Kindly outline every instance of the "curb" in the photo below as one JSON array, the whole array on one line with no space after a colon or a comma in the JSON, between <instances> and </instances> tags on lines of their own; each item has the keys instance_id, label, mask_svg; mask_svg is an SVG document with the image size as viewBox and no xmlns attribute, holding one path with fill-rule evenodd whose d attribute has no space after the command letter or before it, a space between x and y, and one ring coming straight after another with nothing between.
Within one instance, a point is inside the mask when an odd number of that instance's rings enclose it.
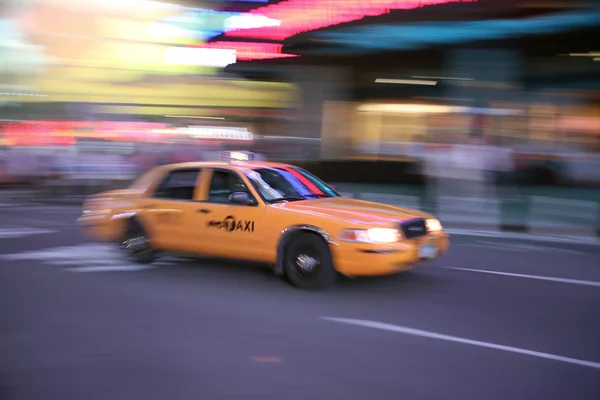
<instances>
[{"instance_id":1,"label":"curb","mask_svg":"<svg viewBox=\"0 0 600 400\"><path fill-rule=\"evenodd\" d=\"M525 233L496 231L477 230L467 229L451 228L446 230L450 235L494 238L520 240L538 241L542 242L561 243L584 245L600 246L600 237L578 235L566 236L561 236L539 235L529 233Z\"/></svg>"},{"instance_id":2,"label":"curb","mask_svg":"<svg viewBox=\"0 0 600 400\"><path fill-rule=\"evenodd\" d=\"M505 224L501 224L500 226L500 230L506 232L511 232L526 233L530 230L529 226L523 225Z\"/></svg>"},{"instance_id":3,"label":"curb","mask_svg":"<svg viewBox=\"0 0 600 400\"><path fill-rule=\"evenodd\" d=\"M596 237L600 238L600 229L595 229L591 227L564 226L559 224L553 225L535 226L531 226L523 224L504 224L482 223L462 223L457 221L449 222L441 221L445 229L454 229L478 231L485 232L525 234L540 236L553 236L544 234L547 232L553 232L555 237ZM562 233L557 236L556 232Z\"/></svg>"}]
</instances>

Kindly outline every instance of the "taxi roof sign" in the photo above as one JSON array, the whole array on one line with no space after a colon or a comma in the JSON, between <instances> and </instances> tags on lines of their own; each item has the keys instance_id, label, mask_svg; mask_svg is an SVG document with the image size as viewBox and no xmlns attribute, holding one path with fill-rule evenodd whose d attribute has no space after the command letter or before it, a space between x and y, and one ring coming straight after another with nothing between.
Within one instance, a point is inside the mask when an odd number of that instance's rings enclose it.
<instances>
[{"instance_id":1,"label":"taxi roof sign","mask_svg":"<svg viewBox=\"0 0 600 400\"><path fill-rule=\"evenodd\" d=\"M254 153L245 151L224 151L221 155L221 160L224 161L230 162L237 161L252 161L256 158L255 157Z\"/></svg>"}]
</instances>

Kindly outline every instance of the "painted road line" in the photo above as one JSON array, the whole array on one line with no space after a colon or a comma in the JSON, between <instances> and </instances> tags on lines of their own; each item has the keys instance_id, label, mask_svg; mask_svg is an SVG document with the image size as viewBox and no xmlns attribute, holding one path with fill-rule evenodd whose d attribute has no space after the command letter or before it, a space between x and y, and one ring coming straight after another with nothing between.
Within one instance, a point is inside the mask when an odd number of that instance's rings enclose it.
<instances>
[{"instance_id":1,"label":"painted road line","mask_svg":"<svg viewBox=\"0 0 600 400\"><path fill-rule=\"evenodd\" d=\"M596 287L600 287L600 282L596 281L579 280L563 278L555 277L532 275L511 273L488 270L475 269L456 267L444 267L442 268L457 270L472 272L482 273L505 276L522 278L539 280L570 284Z\"/></svg>"},{"instance_id":2,"label":"painted road line","mask_svg":"<svg viewBox=\"0 0 600 400\"><path fill-rule=\"evenodd\" d=\"M22 238L23 237L38 235L56 233L56 230L45 229L41 228L21 227L4 227L0 229L0 239Z\"/></svg>"},{"instance_id":3,"label":"painted road line","mask_svg":"<svg viewBox=\"0 0 600 400\"><path fill-rule=\"evenodd\" d=\"M561 237L557 236L539 235L524 233L489 230L480 230L453 228L445 229L445 231L452 235L496 238L507 239L538 241L560 243L583 244L588 245L600 245L600 239L592 236L567 236Z\"/></svg>"},{"instance_id":4,"label":"painted road line","mask_svg":"<svg viewBox=\"0 0 600 400\"><path fill-rule=\"evenodd\" d=\"M480 347L508 352L572 364L596 369L600 369L600 362L596 362L578 359L547 353L503 345L469 339L428 331L374 321L367 320L327 317L321 317L321 319L333 322L352 325L398 333L420 337L440 340Z\"/></svg>"},{"instance_id":5,"label":"painted road line","mask_svg":"<svg viewBox=\"0 0 600 400\"><path fill-rule=\"evenodd\" d=\"M34 218L24 217L20 215L15 215L14 214L7 216L3 216L3 219L11 221L12 224L28 224L54 228L61 227L70 227L75 225L75 219L71 222L58 221L40 218Z\"/></svg>"},{"instance_id":6,"label":"painted road line","mask_svg":"<svg viewBox=\"0 0 600 400\"><path fill-rule=\"evenodd\" d=\"M39 250L28 251L12 254L0 254L0 259L15 261L23 261L34 260L43 264L56 266L65 267L64 271L81 273L94 272L122 272L139 271L167 266L175 265L180 262L185 262L189 260L179 256L164 256L151 265L139 265L127 259L117 246L109 244L88 243L71 246L56 247Z\"/></svg>"},{"instance_id":7,"label":"painted road line","mask_svg":"<svg viewBox=\"0 0 600 400\"><path fill-rule=\"evenodd\" d=\"M8 208L21 210L36 211L56 213L65 212L70 212L81 209L81 205L65 205L39 204L23 202L15 202L11 203L0 203L0 208Z\"/></svg>"},{"instance_id":8,"label":"painted road line","mask_svg":"<svg viewBox=\"0 0 600 400\"><path fill-rule=\"evenodd\" d=\"M28 211L39 212L45 214L65 214L76 213L81 212L81 206L27 206L22 208L24 208Z\"/></svg>"},{"instance_id":9,"label":"painted road line","mask_svg":"<svg viewBox=\"0 0 600 400\"><path fill-rule=\"evenodd\" d=\"M93 266L79 267L69 268L65 269L66 271L79 273L98 272L134 272L151 269L158 268L158 266L152 265L115 265L113 266Z\"/></svg>"}]
</instances>

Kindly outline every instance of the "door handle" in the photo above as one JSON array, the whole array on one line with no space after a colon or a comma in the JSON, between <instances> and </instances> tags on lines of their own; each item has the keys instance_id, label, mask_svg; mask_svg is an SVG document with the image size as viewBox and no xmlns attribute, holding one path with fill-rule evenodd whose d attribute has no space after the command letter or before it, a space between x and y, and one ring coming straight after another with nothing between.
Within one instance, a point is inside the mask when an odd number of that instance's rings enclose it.
<instances>
[{"instance_id":1,"label":"door handle","mask_svg":"<svg viewBox=\"0 0 600 400\"><path fill-rule=\"evenodd\" d=\"M197 213L200 213L207 214L211 212L211 210L207 209L197 209Z\"/></svg>"}]
</instances>

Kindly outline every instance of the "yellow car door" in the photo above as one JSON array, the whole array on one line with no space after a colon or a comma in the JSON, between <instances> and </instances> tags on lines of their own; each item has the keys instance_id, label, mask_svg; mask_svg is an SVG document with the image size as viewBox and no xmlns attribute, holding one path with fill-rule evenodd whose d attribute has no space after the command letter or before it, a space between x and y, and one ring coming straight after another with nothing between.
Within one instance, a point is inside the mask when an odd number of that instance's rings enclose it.
<instances>
[{"instance_id":1,"label":"yellow car door","mask_svg":"<svg viewBox=\"0 0 600 400\"><path fill-rule=\"evenodd\" d=\"M166 251L202 253L201 243L199 239L199 225L201 221L197 198L200 192L199 188L201 168L180 168L169 171L162 179L152 194L143 201L140 208L145 221L149 226L151 238L157 248Z\"/></svg>"},{"instance_id":2,"label":"yellow car door","mask_svg":"<svg viewBox=\"0 0 600 400\"><path fill-rule=\"evenodd\" d=\"M214 168L208 177L208 181L205 187L205 198L202 204L202 239L206 244L208 254L219 257L249 259L260 261L264 259L263 237L265 205L240 173L234 169L222 168Z\"/></svg>"}]
</instances>

